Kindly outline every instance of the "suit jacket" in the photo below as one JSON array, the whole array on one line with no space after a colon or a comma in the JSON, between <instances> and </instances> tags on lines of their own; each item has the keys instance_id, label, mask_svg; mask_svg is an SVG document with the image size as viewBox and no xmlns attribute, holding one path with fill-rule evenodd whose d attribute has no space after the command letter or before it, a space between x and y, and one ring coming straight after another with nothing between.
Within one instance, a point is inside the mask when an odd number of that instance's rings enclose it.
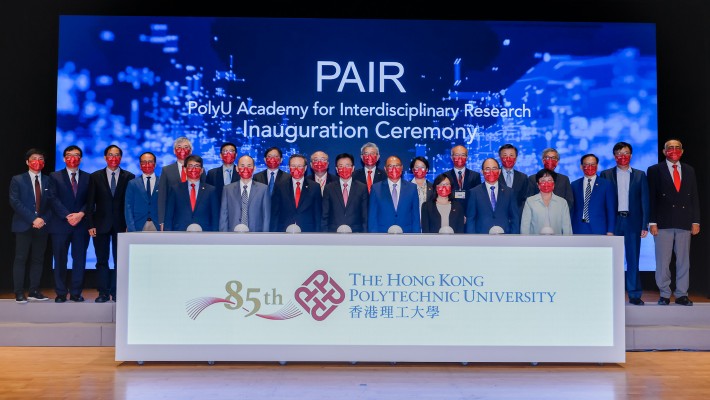
<instances>
[{"instance_id":1,"label":"suit jacket","mask_svg":"<svg viewBox=\"0 0 710 400\"><path fill-rule=\"evenodd\" d=\"M650 213L649 188L646 173L640 170L631 168L630 171L631 176L629 186L628 213L627 219L630 226L636 227L639 233L642 230L648 230L648 226ZM600 176L612 182L617 200L617 206L618 208L617 169L618 168L614 167L601 172Z\"/></svg>"},{"instance_id":2,"label":"suit jacket","mask_svg":"<svg viewBox=\"0 0 710 400\"><path fill-rule=\"evenodd\" d=\"M40 183L42 192L40 198L40 203L39 212L36 212L36 201L34 191L34 183L28 171L21 173L12 177L9 190L9 198L10 204L14 212L12 219L12 232L24 232L32 228L33 221L39 217L43 219L47 225L39 230L47 229L52 216L52 197L51 180L49 176L43 173L40 174Z\"/></svg>"},{"instance_id":3,"label":"suit jacket","mask_svg":"<svg viewBox=\"0 0 710 400\"><path fill-rule=\"evenodd\" d=\"M158 196L161 189L158 177L158 182L151 182L152 188L150 197L147 192L143 180L143 173L129 182L126 189L125 206L125 217L128 232L142 231L149 217L158 232L160 228L158 221Z\"/></svg>"},{"instance_id":4,"label":"suit jacket","mask_svg":"<svg viewBox=\"0 0 710 400\"><path fill-rule=\"evenodd\" d=\"M615 188L611 182L598 176L595 180L591 195L589 202L589 223L582 222L584 203L584 193L587 183L587 178L583 176L571 183L573 194L575 199L571 217L572 226L574 234L605 234L609 232L613 233L615 229L615 224L617 208Z\"/></svg>"},{"instance_id":5,"label":"suit jacket","mask_svg":"<svg viewBox=\"0 0 710 400\"><path fill-rule=\"evenodd\" d=\"M513 196L517 203L519 208L519 213L521 216L523 207L528 196L528 190L529 182L527 174L520 171L513 169ZM507 185L505 179L505 170L501 168L501 173L498 181L500 186Z\"/></svg>"},{"instance_id":6,"label":"suit jacket","mask_svg":"<svg viewBox=\"0 0 710 400\"><path fill-rule=\"evenodd\" d=\"M216 189L210 185L200 181L197 195L194 212L191 207L188 186L189 181L184 182L179 182L168 189L164 230L169 231L185 231L190 224L197 223L202 229L202 231L218 231L220 211L219 200L216 195Z\"/></svg>"},{"instance_id":7,"label":"suit jacket","mask_svg":"<svg viewBox=\"0 0 710 400\"><path fill-rule=\"evenodd\" d=\"M458 177L454 168L452 168L444 173L450 181L452 186L452 191L458 196L462 195L466 197L456 197L459 202L460 202L465 214L467 209L468 201L467 197L469 190L481 184L482 181L480 173L467 168L464 169L463 184L462 188L458 185Z\"/></svg>"},{"instance_id":8,"label":"suit jacket","mask_svg":"<svg viewBox=\"0 0 710 400\"><path fill-rule=\"evenodd\" d=\"M323 194L325 186L330 183L338 181L339 183L339 178L337 175L330 173L326 173L326 178L324 186L321 187L322 191L321 189L322 194ZM315 173L311 173L306 176L307 178L312 180L317 183L315 177Z\"/></svg>"},{"instance_id":9,"label":"suit jacket","mask_svg":"<svg viewBox=\"0 0 710 400\"><path fill-rule=\"evenodd\" d=\"M402 229L403 233L421 233L418 191L415 184L400 178L400 187L398 187L398 206L395 211L394 205L389 187L388 180L381 181L372 185L369 200L368 225L368 232L381 233L387 233L388 229L393 225L399 225Z\"/></svg>"},{"instance_id":10,"label":"suit jacket","mask_svg":"<svg viewBox=\"0 0 710 400\"><path fill-rule=\"evenodd\" d=\"M181 182L181 171L179 170L177 161L162 168L160 173L159 186L164 189L158 193L158 219L160 224L164 223L166 204L167 206L167 197L169 189L176 184ZM202 183L206 180L206 173L203 167L201 178Z\"/></svg>"},{"instance_id":11,"label":"suit jacket","mask_svg":"<svg viewBox=\"0 0 710 400\"><path fill-rule=\"evenodd\" d=\"M252 181L247 206L247 225L250 232L268 232L270 228L271 212L271 197L268 192L268 186L259 182ZM241 180L224 187L222 194L220 210L219 231L224 232L233 232L235 227L240 223L242 211L242 202L241 198L242 186Z\"/></svg>"},{"instance_id":12,"label":"suit jacket","mask_svg":"<svg viewBox=\"0 0 710 400\"><path fill-rule=\"evenodd\" d=\"M520 234L520 214L516 199L512 189L499 182L497 189L496 204L496 209L493 210L487 185L483 184L477 186L470 190L468 194L468 204L466 218L466 233L487 234L493 226L500 226L506 234Z\"/></svg>"},{"instance_id":13,"label":"suit jacket","mask_svg":"<svg viewBox=\"0 0 710 400\"><path fill-rule=\"evenodd\" d=\"M700 205L696 177L693 167L685 163L681 163L681 184L680 191L676 191L671 174L665 161L651 166L647 170L647 176L649 189L650 211L649 223L657 223L658 229L668 229L672 228L690 230L693 223L700 223Z\"/></svg>"},{"instance_id":14,"label":"suit jacket","mask_svg":"<svg viewBox=\"0 0 710 400\"><path fill-rule=\"evenodd\" d=\"M295 223L299 226L302 232L316 232L320 231L322 214L322 197L320 187L317 183L307 178L304 178L301 190L301 194L298 207L295 204L295 197L294 192L296 187L291 178L290 178L275 185L271 201L271 232L285 232L288 226Z\"/></svg>"},{"instance_id":15,"label":"suit jacket","mask_svg":"<svg viewBox=\"0 0 710 400\"><path fill-rule=\"evenodd\" d=\"M81 170L77 170L77 178L78 184L76 196L74 195L69 175L66 168L50 173L51 180L52 198L51 206L53 211L51 219L48 223L48 229L50 234L67 234L77 230L87 230L87 221L86 216L75 226L71 226L66 219L66 216L71 213L82 212L86 213L86 206L89 184L90 174Z\"/></svg>"},{"instance_id":16,"label":"suit jacket","mask_svg":"<svg viewBox=\"0 0 710 400\"><path fill-rule=\"evenodd\" d=\"M205 182L215 187L217 194L218 200L219 198L221 202L222 195L222 191L224 187L224 174L223 165L219 166L211 169L207 172ZM237 171L236 164L233 164L232 169L232 174L230 183L238 182L241 179Z\"/></svg>"},{"instance_id":17,"label":"suit jacket","mask_svg":"<svg viewBox=\"0 0 710 400\"><path fill-rule=\"evenodd\" d=\"M568 176L558 173L554 188L553 193L560 197L564 198L567 201L570 212L573 208L574 204L574 195L572 192L570 181ZM527 197L540 193L537 183L535 174L531 174L528 179L528 192Z\"/></svg>"},{"instance_id":18,"label":"suit jacket","mask_svg":"<svg viewBox=\"0 0 710 400\"><path fill-rule=\"evenodd\" d=\"M253 175L252 179L256 182L262 183L268 186L268 169L264 169L264 170L257 173ZM279 169L275 176L274 189L278 184L291 179L290 174Z\"/></svg>"},{"instance_id":19,"label":"suit jacket","mask_svg":"<svg viewBox=\"0 0 710 400\"><path fill-rule=\"evenodd\" d=\"M95 228L98 234L109 233L113 228L117 232L122 232L126 231L125 209L125 194L129 181L135 178L134 174L122 168L120 170L117 180L115 195L111 194L110 186L107 177L106 168L102 168L90 174L89 181L89 186L87 198L87 211L86 216L89 229Z\"/></svg>"},{"instance_id":20,"label":"suit jacket","mask_svg":"<svg viewBox=\"0 0 710 400\"><path fill-rule=\"evenodd\" d=\"M422 233L438 233L442 226L441 216L436 205L435 197L422 204L421 213L421 219ZM460 202L454 199L451 203L451 211L449 217L449 226L453 229L454 233L464 233L464 212Z\"/></svg>"},{"instance_id":21,"label":"suit jacket","mask_svg":"<svg viewBox=\"0 0 710 400\"><path fill-rule=\"evenodd\" d=\"M359 181L367 185L367 178L364 166L363 168L357 169L353 172L352 177L353 180ZM384 169L376 167L373 173L372 181L373 179L373 184L387 179L386 173Z\"/></svg>"},{"instance_id":22,"label":"suit jacket","mask_svg":"<svg viewBox=\"0 0 710 400\"><path fill-rule=\"evenodd\" d=\"M337 232L338 227L342 225L347 225L351 228L352 232L360 233L368 231L368 209L369 197L366 184L352 179L349 190L347 206L344 204L340 179L327 184L323 192L322 207L321 231L328 232Z\"/></svg>"}]
</instances>

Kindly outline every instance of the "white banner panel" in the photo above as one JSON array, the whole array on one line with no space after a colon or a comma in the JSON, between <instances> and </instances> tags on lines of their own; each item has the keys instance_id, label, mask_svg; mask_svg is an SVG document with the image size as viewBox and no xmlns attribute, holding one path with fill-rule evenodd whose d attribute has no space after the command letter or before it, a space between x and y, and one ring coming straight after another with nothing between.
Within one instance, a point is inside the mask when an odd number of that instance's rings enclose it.
<instances>
[{"instance_id":1,"label":"white banner panel","mask_svg":"<svg viewBox=\"0 0 710 400\"><path fill-rule=\"evenodd\" d=\"M120 361L182 360L235 361L380 361L536 362L540 361L623 362L625 358L624 327L623 238L599 236L312 234L263 233L259 234L167 232L119 233L119 254L116 359Z\"/></svg>"}]
</instances>

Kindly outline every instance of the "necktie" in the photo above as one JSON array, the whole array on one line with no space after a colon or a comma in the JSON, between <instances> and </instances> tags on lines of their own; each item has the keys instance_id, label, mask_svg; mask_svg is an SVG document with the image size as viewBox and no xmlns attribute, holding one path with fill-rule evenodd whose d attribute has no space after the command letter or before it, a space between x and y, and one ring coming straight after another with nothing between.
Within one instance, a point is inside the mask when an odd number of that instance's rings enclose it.
<instances>
[{"instance_id":1,"label":"necktie","mask_svg":"<svg viewBox=\"0 0 710 400\"><path fill-rule=\"evenodd\" d=\"M367 181L368 192L369 194L373 183L372 178L372 170L368 170Z\"/></svg>"},{"instance_id":2,"label":"necktie","mask_svg":"<svg viewBox=\"0 0 710 400\"><path fill-rule=\"evenodd\" d=\"M347 183L343 183L343 190L342 192L344 205L347 206L348 196L348 192L347 188L348 184Z\"/></svg>"},{"instance_id":3,"label":"necktie","mask_svg":"<svg viewBox=\"0 0 710 400\"><path fill-rule=\"evenodd\" d=\"M395 211L396 210L398 205L398 199L397 184L393 184L392 194L392 198L394 206Z\"/></svg>"},{"instance_id":4,"label":"necktie","mask_svg":"<svg viewBox=\"0 0 710 400\"><path fill-rule=\"evenodd\" d=\"M78 183L76 179L76 172L72 172L71 175L71 184L74 196L76 197L78 188Z\"/></svg>"},{"instance_id":5,"label":"necktie","mask_svg":"<svg viewBox=\"0 0 710 400\"><path fill-rule=\"evenodd\" d=\"M146 178L146 191L148 195L148 197L150 197L152 193L151 190L151 185L150 181L151 177L149 176L147 177Z\"/></svg>"},{"instance_id":6,"label":"necktie","mask_svg":"<svg viewBox=\"0 0 710 400\"><path fill-rule=\"evenodd\" d=\"M297 187L295 191L295 202L296 208L298 208L301 192L300 182L296 182Z\"/></svg>"},{"instance_id":7,"label":"necktie","mask_svg":"<svg viewBox=\"0 0 710 400\"><path fill-rule=\"evenodd\" d=\"M275 172L271 172L270 177L268 184L269 188L269 193L272 194L274 186L274 176Z\"/></svg>"},{"instance_id":8,"label":"necktie","mask_svg":"<svg viewBox=\"0 0 710 400\"><path fill-rule=\"evenodd\" d=\"M491 203L493 211L495 211L496 205L495 186L491 186Z\"/></svg>"},{"instance_id":9,"label":"necktie","mask_svg":"<svg viewBox=\"0 0 710 400\"><path fill-rule=\"evenodd\" d=\"M458 183L459 189L463 189L463 182L462 171L458 171Z\"/></svg>"},{"instance_id":10,"label":"necktie","mask_svg":"<svg viewBox=\"0 0 710 400\"><path fill-rule=\"evenodd\" d=\"M41 189L39 179L39 175L35 175L35 180L34 184L35 194L36 209L36 213L39 213L41 200Z\"/></svg>"},{"instance_id":11,"label":"necktie","mask_svg":"<svg viewBox=\"0 0 710 400\"><path fill-rule=\"evenodd\" d=\"M681 179L680 174L677 168L677 165L673 165L673 179L676 190L678 192L680 191L681 183Z\"/></svg>"},{"instance_id":12,"label":"necktie","mask_svg":"<svg viewBox=\"0 0 710 400\"><path fill-rule=\"evenodd\" d=\"M587 184L585 190L584 202L583 211L583 220L586 222L590 221L589 220L589 202L591 195L591 178L588 178Z\"/></svg>"},{"instance_id":13,"label":"necktie","mask_svg":"<svg viewBox=\"0 0 710 400\"><path fill-rule=\"evenodd\" d=\"M226 185L232 182L232 170L230 169L226 169L228 170L225 170L224 184Z\"/></svg>"},{"instance_id":14,"label":"necktie","mask_svg":"<svg viewBox=\"0 0 710 400\"><path fill-rule=\"evenodd\" d=\"M196 194L195 185L193 182L191 185L190 195L190 199L191 207L192 211L194 211L196 202Z\"/></svg>"},{"instance_id":15,"label":"necktie","mask_svg":"<svg viewBox=\"0 0 710 400\"><path fill-rule=\"evenodd\" d=\"M247 185L244 185L241 197L241 218L240 223L243 224L248 225L248 198Z\"/></svg>"},{"instance_id":16,"label":"necktie","mask_svg":"<svg viewBox=\"0 0 710 400\"><path fill-rule=\"evenodd\" d=\"M506 184L508 187L512 188L512 170L510 170L506 172L506 176L505 180Z\"/></svg>"},{"instance_id":17,"label":"necktie","mask_svg":"<svg viewBox=\"0 0 710 400\"><path fill-rule=\"evenodd\" d=\"M181 182L185 182L186 180L186 170L184 165L183 164L181 171Z\"/></svg>"},{"instance_id":18,"label":"necktie","mask_svg":"<svg viewBox=\"0 0 710 400\"><path fill-rule=\"evenodd\" d=\"M115 172L112 172L111 175L110 189L113 197L114 193L115 195L116 185L116 181Z\"/></svg>"}]
</instances>

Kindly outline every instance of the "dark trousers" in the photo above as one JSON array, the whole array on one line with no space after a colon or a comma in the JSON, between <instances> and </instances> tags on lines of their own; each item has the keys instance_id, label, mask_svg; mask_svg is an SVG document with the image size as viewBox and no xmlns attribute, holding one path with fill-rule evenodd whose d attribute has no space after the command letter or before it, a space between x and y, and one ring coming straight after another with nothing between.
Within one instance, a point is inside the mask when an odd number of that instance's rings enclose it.
<instances>
[{"instance_id":1,"label":"dark trousers","mask_svg":"<svg viewBox=\"0 0 710 400\"><path fill-rule=\"evenodd\" d=\"M65 296L69 292L72 296L77 296L81 295L83 289L84 275L86 263L86 254L89 242L88 229L76 229L69 233L59 233L51 234L53 255L54 259L54 269L55 291L58 296ZM71 281L69 288L67 288L66 282L69 248L71 247L72 264Z\"/></svg>"},{"instance_id":2,"label":"dark trousers","mask_svg":"<svg viewBox=\"0 0 710 400\"><path fill-rule=\"evenodd\" d=\"M614 233L617 236L624 236L624 241L626 266L625 279L625 288L630 299L635 298L640 298L642 294L642 290L641 277L639 269L639 264L641 240L641 231L637 223L631 224L628 217L617 216L616 221L616 225Z\"/></svg>"},{"instance_id":3,"label":"dark trousers","mask_svg":"<svg viewBox=\"0 0 710 400\"><path fill-rule=\"evenodd\" d=\"M24 293L24 285L27 262L29 257L29 294L39 290L40 283L43 267L44 257L48 239L48 234L46 228L39 229L31 228L28 231L14 233L16 237L15 256L13 266L13 270L14 292L17 294Z\"/></svg>"},{"instance_id":4,"label":"dark trousers","mask_svg":"<svg viewBox=\"0 0 710 400\"><path fill-rule=\"evenodd\" d=\"M116 279L117 257L117 231L112 228L111 232L103 233L97 233L93 240L97 261L96 265L97 275L97 288L100 295L108 295L115 296L116 292ZM113 259L114 269L109 269L109 253L112 253Z\"/></svg>"}]
</instances>

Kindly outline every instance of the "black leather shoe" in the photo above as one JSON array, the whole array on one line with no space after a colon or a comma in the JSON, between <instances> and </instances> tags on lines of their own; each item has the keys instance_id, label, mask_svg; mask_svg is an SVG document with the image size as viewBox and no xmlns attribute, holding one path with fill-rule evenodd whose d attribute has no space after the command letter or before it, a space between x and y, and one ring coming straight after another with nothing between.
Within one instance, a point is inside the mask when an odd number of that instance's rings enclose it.
<instances>
[{"instance_id":1,"label":"black leather shoe","mask_svg":"<svg viewBox=\"0 0 710 400\"><path fill-rule=\"evenodd\" d=\"M74 295L70 295L70 301L77 302L83 302L86 300L80 295L76 296Z\"/></svg>"},{"instance_id":2,"label":"black leather shoe","mask_svg":"<svg viewBox=\"0 0 710 400\"><path fill-rule=\"evenodd\" d=\"M20 304L24 304L28 302L28 301L24 294L23 293L19 293L17 294L16 295L16 303Z\"/></svg>"},{"instance_id":3,"label":"black leather shoe","mask_svg":"<svg viewBox=\"0 0 710 400\"><path fill-rule=\"evenodd\" d=\"M657 304L660 305L669 305L670 303L670 298L660 297Z\"/></svg>"},{"instance_id":4,"label":"black leather shoe","mask_svg":"<svg viewBox=\"0 0 710 400\"><path fill-rule=\"evenodd\" d=\"M630 298L629 301L630 304L637 305L643 305L645 304L644 301L639 298Z\"/></svg>"},{"instance_id":5,"label":"black leather shoe","mask_svg":"<svg viewBox=\"0 0 710 400\"><path fill-rule=\"evenodd\" d=\"M55 303L62 303L66 302L66 295L59 295L55 297Z\"/></svg>"},{"instance_id":6,"label":"black leather shoe","mask_svg":"<svg viewBox=\"0 0 710 400\"><path fill-rule=\"evenodd\" d=\"M680 305L687 306L692 306L693 304L693 302L686 296L681 296L675 300L675 303Z\"/></svg>"},{"instance_id":7,"label":"black leather shoe","mask_svg":"<svg viewBox=\"0 0 710 400\"><path fill-rule=\"evenodd\" d=\"M95 300L96 303L104 303L109 301L109 296L107 295L99 295Z\"/></svg>"},{"instance_id":8,"label":"black leather shoe","mask_svg":"<svg viewBox=\"0 0 710 400\"><path fill-rule=\"evenodd\" d=\"M40 292L38 291L34 291L36 292L29 293L28 297L30 300L41 301L45 301L49 300L49 298L45 296Z\"/></svg>"}]
</instances>

